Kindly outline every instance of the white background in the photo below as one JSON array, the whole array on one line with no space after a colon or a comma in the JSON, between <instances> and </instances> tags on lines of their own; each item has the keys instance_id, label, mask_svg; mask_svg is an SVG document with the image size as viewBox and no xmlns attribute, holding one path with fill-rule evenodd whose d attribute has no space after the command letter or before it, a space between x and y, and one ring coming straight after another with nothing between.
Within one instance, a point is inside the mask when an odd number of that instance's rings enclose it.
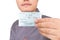
<instances>
[{"instance_id":1,"label":"white background","mask_svg":"<svg viewBox=\"0 0 60 40\"><path fill-rule=\"evenodd\" d=\"M19 10L17 7L16 2L16 0L0 0L0 40L9 40L10 34L10 29L14 21L18 19L18 15L20 11ZM54 18L60 18L60 0L39 0L38 7L41 13L45 15L50 16Z\"/></svg>"}]
</instances>

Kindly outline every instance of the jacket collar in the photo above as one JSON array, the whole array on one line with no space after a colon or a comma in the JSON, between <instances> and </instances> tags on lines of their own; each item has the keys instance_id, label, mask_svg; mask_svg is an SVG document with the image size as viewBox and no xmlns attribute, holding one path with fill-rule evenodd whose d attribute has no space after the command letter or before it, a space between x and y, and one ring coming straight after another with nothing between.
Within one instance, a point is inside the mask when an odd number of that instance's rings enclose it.
<instances>
[{"instance_id":1,"label":"jacket collar","mask_svg":"<svg viewBox=\"0 0 60 40\"><path fill-rule=\"evenodd\" d=\"M37 7L36 12L40 12L38 8Z\"/></svg>"}]
</instances>

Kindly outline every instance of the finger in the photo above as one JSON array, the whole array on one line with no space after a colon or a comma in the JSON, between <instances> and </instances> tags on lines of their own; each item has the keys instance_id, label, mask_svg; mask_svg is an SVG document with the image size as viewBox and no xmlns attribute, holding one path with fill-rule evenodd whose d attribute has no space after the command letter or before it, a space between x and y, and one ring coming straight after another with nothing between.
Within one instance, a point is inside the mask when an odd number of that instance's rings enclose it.
<instances>
[{"instance_id":1,"label":"finger","mask_svg":"<svg viewBox=\"0 0 60 40\"><path fill-rule=\"evenodd\" d=\"M35 24L36 23L46 22L52 19L50 18L41 18L43 19L39 19L35 20Z\"/></svg>"},{"instance_id":2,"label":"finger","mask_svg":"<svg viewBox=\"0 0 60 40\"><path fill-rule=\"evenodd\" d=\"M39 28L39 31L45 33L46 34L53 35L59 38L60 40L60 30L53 29L43 28Z\"/></svg>"},{"instance_id":3,"label":"finger","mask_svg":"<svg viewBox=\"0 0 60 40\"><path fill-rule=\"evenodd\" d=\"M48 34L46 34L42 32L39 33L46 37L53 40L57 38L56 36Z\"/></svg>"},{"instance_id":4,"label":"finger","mask_svg":"<svg viewBox=\"0 0 60 40\"><path fill-rule=\"evenodd\" d=\"M41 18L43 19L39 19L35 20L36 25L37 23L46 22L60 22L60 19L54 18Z\"/></svg>"},{"instance_id":5,"label":"finger","mask_svg":"<svg viewBox=\"0 0 60 40\"><path fill-rule=\"evenodd\" d=\"M56 29L57 28L55 24L51 22L42 22L44 23L40 23L36 24L36 27L39 28L47 28Z\"/></svg>"},{"instance_id":6,"label":"finger","mask_svg":"<svg viewBox=\"0 0 60 40\"><path fill-rule=\"evenodd\" d=\"M55 29L44 28L40 28L39 30L47 34L48 34L52 35L57 36L57 34L60 34L56 32L58 31Z\"/></svg>"}]
</instances>

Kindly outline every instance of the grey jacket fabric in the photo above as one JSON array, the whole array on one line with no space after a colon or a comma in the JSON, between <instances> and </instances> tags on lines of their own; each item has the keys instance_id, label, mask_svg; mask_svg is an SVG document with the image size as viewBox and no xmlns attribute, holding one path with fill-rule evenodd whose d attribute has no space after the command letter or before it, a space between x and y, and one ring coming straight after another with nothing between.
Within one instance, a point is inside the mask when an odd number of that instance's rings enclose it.
<instances>
[{"instance_id":1,"label":"grey jacket fabric","mask_svg":"<svg viewBox=\"0 0 60 40\"><path fill-rule=\"evenodd\" d=\"M36 27L19 27L18 25L18 21L20 20L16 20L13 24L11 28L10 39L11 40L51 40L45 37L39 33ZM42 18L47 18L49 16L42 15Z\"/></svg>"}]
</instances>

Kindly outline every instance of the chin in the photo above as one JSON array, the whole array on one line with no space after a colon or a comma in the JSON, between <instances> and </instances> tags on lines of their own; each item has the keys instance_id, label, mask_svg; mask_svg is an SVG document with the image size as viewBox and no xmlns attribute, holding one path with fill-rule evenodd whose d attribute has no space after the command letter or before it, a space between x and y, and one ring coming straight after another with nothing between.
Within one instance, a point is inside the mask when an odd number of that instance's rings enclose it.
<instances>
[{"instance_id":1,"label":"chin","mask_svg":"<svg viewBox=\"0 0 60 40\"><path fill-rule=\"evenodd\" d=\"M34 11L28 10L24 10L21 12L32 12Z\"/></svg>"},{"instance_id":2,"label":"chin","mask_svg":"<svg viewBox=\"0 0 60 40\"><path fill-rule=\"evenodd\" d=\"M24 12L33 12L33 10L31 9L24 9L20 11Z\"/></svg>"},{"instance_id":3,"label":"chin","mask_svg":"<svg viewBox=\"0 0 60 40\"><path fill-rule=\"evenodd\" d=\"M23 12L33 12L35 9L32 7L20 7L20 10Z\"/></svg>"}]
</instances>

